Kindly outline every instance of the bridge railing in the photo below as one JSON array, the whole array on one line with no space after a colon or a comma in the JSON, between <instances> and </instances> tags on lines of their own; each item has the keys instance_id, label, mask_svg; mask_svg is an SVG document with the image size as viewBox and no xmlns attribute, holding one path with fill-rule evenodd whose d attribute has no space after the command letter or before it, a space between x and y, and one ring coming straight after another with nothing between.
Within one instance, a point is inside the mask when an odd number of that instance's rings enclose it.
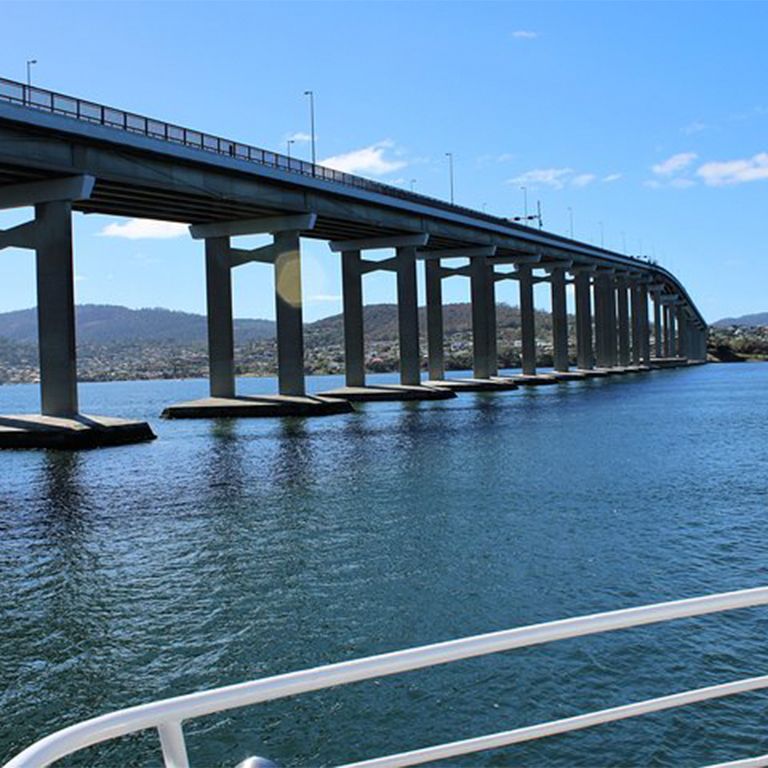
<instances>
[{"instance_id":1,"label":"bridge railing","mask_svg":"<svg viewBox=\"0 0 768 768\"><path fill-rule=\"evenodd\" d=\"M328 665L150 703L108 714L77 724L46 737L12 759L4 768L41 768L87 747L147 729L158 730L165 768L190 768L182 725L183 721L236 708L342 685L555 641L749 607L768 605L768 587L752 589L608 612L517 628ZM735 694L768 688L768 674L692 690L554 721L348 764L343 768L392 768L415 765L501 747ZM768 766L768 754L711 768Z\"/></svg>"}]
</instances>

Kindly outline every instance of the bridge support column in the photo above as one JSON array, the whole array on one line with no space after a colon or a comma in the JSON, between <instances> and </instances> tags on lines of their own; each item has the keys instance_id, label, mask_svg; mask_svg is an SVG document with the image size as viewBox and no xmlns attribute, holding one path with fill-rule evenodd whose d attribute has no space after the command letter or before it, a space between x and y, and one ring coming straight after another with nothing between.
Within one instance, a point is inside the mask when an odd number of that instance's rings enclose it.
<instances>
[{"instance_id":1,"label":"bridge support column","mask_svg":"<svg viewBox=\"0 0 768 768\"><path fill-rule=\"evenodd\" d=\"M553 336L553 367L556 372L567 372L569 368L568 345L568 326L565 269L557 268L552 271L550 280L551 284L552 320Z\"/></svg>"},{"instance_id":2,"label":"bridge support column","mask_svg":"<svg viewBox=\"0 0 768 768\"><path fill-rule=\"evenodd\" d=\"M207 238L205 242L207 311L208 346L209 356L209 385L211 397L235 397L235 380L231 272L229 261L229 236Z\"/></svg>"},{"instance_id":3,"label":"bridge support column","mask_svg":"<svg viewBox=\"0 0 768 768\"><path fill-rule=\"evenodd\" d=\"M491 377L498 375L498 337L496 303L496 288L494 274L494 268L490 265L486 265L486 270L488 274L487 284L488 286L488 306L489 310L488 319L488 370Z\"/></svg>"},{"instance_id":4,"label":"bridge support column","mask_svg":"<svg viewBox=\"0 0 768 768\"><path fill-rule=\"evenodd\" d=\"M607 275L598 273L593 282L595 317L595 351L597 367L606 368L610 366L608 335L609 325L608 295L610 291L610 279Z\"/></svg>"},{"instance_id":5,"label":"bridge support column","mask_svg":"<svg viewBox=\"0 0 768 768\"><path fill-rule=\"evenodd\" d=\"M658 358L662 357L663 351L662 307L660 300L660 291L655 289L652 293L654 312L654 356Z\"/></svg>"},{"instance_id":6,"label":"bridge support column","mask_svg":"<svg viewBox=\"0 0 768 768\"><path fill-rule=\"evenodd\" d=\"M14 247L35 250L41 415L14 416L10 419L0 416L0 448L85 448L152 440L154 436L147 423L94 416L83 417L79 411L77 375L72 224L72 202L90 198L95 179L89 176L74 176L45 181L40 181L0 187L0 209L34 206L34 219L6 230L0 230L0 249Z\"/></svg>"},{"instance_id":7,"label":"bridge support column","mask_svg":"<svg viewBox=\"0 0 768 768\"><path fill-rule=\"evenodd\" d=\"M302 296L299 233L294 231L284 231L274 234L274 246L276 251L274 263L278 373L278 390L281 395L290 395L301 396L305 395Z\"/></svg>"},{"instance_id":8,"label":"bridge support column","mask_svg":"<svg viewBox=\"0 0 768 768\"><path fill-rule=\"evenodd\" d=\"M681 304L676 307L676 317L678 332L676 350L677 356L688 358L687 331L687 317Z\"/></svg>"},{"instance_id":9,"label":"bridge support column","mask_svg":"<svg viewBox=\"0 0 768 768\"><path fill-rule=\"evenodd\" d=\"M577 336L577 365L580 370L590 370L594 367L592 337L591 294L591 280L588 272L575 272L574 282L575 290L576 324Z\"/></svg>"},{"instance_id":10,"label":"bridge support column","mask_svg":"<svg viewBox=\"0 0 768 768\"><path fill-rule=\"evenodd\" d=\"M638 286L639 304L639 314L640 318L639 327L639 342L641 363L648 365L651 359L650 334L648 304L648 290L646 285L641 284Z\"/></svg>"},{"instance_id":11,"label":"bridge support column","mask_svg":"<svg viewBox=\"0 0 768 768\"><path fill-rule=\"evenodd\" d=\"M428 362L429 379L433 381L442 381L445 377L444 350L444 331L442 301L442 280L440 259L427 259L425 263L425 276L427 328Z\"/></svg>"},{"instance_id":12,"label":"bridge support column","mask_svg":"<svg viewBox=\"0 0 768 768\"><path fill-rule=\"evenodd\" d=\"M524 375L536 375L536 354L535 317L532 270L529 264L519 264L517 268L520 300L521 330L521 343L522 371Z\"/></svg>"},{"instance_id":13,"label":"bridge support column","mask_svg":"<svg viewBox=\"0 0 768 768\"><path fill-rule=\"evenodd\" d=\"M345 377L346 385L350 387L358 387L365 386L363 302L362 288L361 255L359 250L343 251L341 255L342 268L343 318L345 353Z\"/></svg>"},{"instance_id":14,"label":"bridge support column","mask_svg":"<svg viewBox=\"0 0 768 768\"><path fill-rule=\"evenodd\" d=\"M78 409L74 290L71 216L72 206L70 201L55 201L35 205L37 235L36 239L38 329L40 370L41 413L48 416L69 417L77 415Z\"/></svg>"},{"instance_id":15,"label":"bridge support column","mask_svg":"<svg viewBox=\"0 0 768 768\"><path fill-rule=\"evenodd\" d=\"M640 285L635 281L631 281L630 286L631 320L631 360L633 365L640 365L643 356L642 347L642 326Z\"/></svg>"},{"instance_id":16,"label":"bridge support column","mask_svg":"<svg viewBox=\"0 0 768 768\"><path fill-rule=\"evenodd\" d=\"M630 327L629 306L628 287L627 280L620 276L616 281L617 306L618 318L618 361L620 366L628 366L631 360L630 347Z\"/></svg>"},{"instance_id":17,"label":"bridge support column","mask_svg":"<svg viewBox=\"0 0 768 768\"><path fill-rule=\"evenodd\" d=\"M613 278L609 276L606 280L606 334L605 338L606 346L606 358L608 362L608 367L615 367L618 361L617 346L617 321L616 298L616 291Z\"/></svg>"},{"instance_id":18,"label":"bridge support column","mask_svg":"<svg viewBox=\"0 0 768 768\"><path fill-rule=\"evenodd\" d=\"M397 272L398 318L400 365L400 382L405 385L419 385L421 381L417 292L416 267L416 247L410 246L397 247Z\"/></svg>"},{"instance_id":19,"label":"bridge support column","mask_svg":"<svg viewBox=\"0 0 768 768\"><path fill-rule=\"evenodd\" d=\"M485 260L480 258L472 258L470 262L472 332L473 344L473 370L475 378L486 379L491 375L490 350L490 316L491 308L489 304L490 293L489 289L490 273Z\"/></svg>"}]
</instances>

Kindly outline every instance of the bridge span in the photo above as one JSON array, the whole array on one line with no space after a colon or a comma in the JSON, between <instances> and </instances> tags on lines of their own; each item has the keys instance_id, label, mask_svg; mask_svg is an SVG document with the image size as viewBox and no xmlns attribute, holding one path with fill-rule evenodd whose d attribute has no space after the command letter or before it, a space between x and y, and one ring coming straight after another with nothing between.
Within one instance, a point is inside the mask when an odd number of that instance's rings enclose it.
<instances>
[{"instance_id":1,"label":"bridge span","mask_svg":"<svg viewBox=\"0 0 768 768\"><path fill-rule=\"evenodd\" d=\"M34 215L28 222L0 232L0 248L26 248L36 252L41 414L0 416L0 446L94 445L152 439L147 424L82 415L78 405L73 277L72 211L165 220L189 224L191 238L204 243L210 372L210 398L169 406L163 414L171 418L210 416L323 415L349 410L355 400L446 398L461 390L507 389L587 377L642 372L658 367L706 361L706 322L683 286L668 270L645 261L436 199L216 136L0 78L0 209L34 207ZM341 258L343 298L346 387L315 397L305 392L301 265L301 238L324 239ZM269 265L274 276L277 329L278 391L272 397L238 398L235 386L232 299L232 270L253 262ZM364 363L362 282L365 274L379 270L391 271L396 277L401 384L387 387L367 387ZM457 274L470 280L474 378L466 380L447 380L443 354L442 281ZM501 280L515 280L520 288L522 376L498 376L495 286ZM534 284L548 282L552 299L554 372L543 374L536 370ZM417 298L417 268L425 270L428 377L423 381ZM577 364L569 366L567 290L574 291ZM235 237L255 234L271 235L273 244L249 250L237 246ZM366 250L391 249L390 259L365 259ZM443 264L446 259L464 259L460 268Z\"/></svg>"}]
</instances>

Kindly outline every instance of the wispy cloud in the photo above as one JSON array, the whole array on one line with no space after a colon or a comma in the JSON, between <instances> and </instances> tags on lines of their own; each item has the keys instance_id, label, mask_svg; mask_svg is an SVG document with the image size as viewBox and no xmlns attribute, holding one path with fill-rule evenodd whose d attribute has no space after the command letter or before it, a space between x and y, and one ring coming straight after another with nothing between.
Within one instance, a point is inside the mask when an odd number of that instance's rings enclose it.
<instances>
[{"instance_id":1,"label":"wispy cloud","mask_svg":"<svg viewBox=\"0 0 768 768\"><path fill-rule=\"evenodd\" d=\"M188 226L180 223L134 218L121 223L110 223L99 232L99 236L120 238L132 240L149 239L169 239L181 237L187 235L189 231Z\"/></svg>"},{"instance_id":2,"label":"wispy cloud","mask_svg":"<svg viewBox=\"0 0 768 768\"><path fill-rule=\"evenodd\" d=\"M562 189L565 185L567 181L573 173L573 169L569 168L548 168L544 169L533 169L508 180L509 184L532 185L540 185L547 186L557 189Z\"/></svg>"},{"instance_id":3,"label":"wispy cloud","mask_svg":"<svg viewBox=\"0 0 768 768\"><path fill-rule=\"evenodd\" d=\"M405 160L393 159L385 157L385 153L389 150L393 150L395 144L390 140L384 140L366 147L346 153L330 157L320 161L322 165L342 172L366 174L381 176L405 167L409 164Z\"/></svg>"},{"instance_id":4,"label":"wispy cloud","mask_svg":"<svg viewBox=\"0 0 768 768\"><path fill-rule=\"evenodd\" d=\"M584 187L588 185L593 182L597 177L593 174L589 173L584 173L576 176L571 179L571 184L576 187Z\"/></svg>"},{"instance_id":5,"label":"wispy cloud","mask_svg":"<svg viewBox=\"0 0 768 768\"><path fill-rule=\"evenodd\" d=\"M611 183L617 181L622 178L622 173L612 173L602 177L601 181L604 183Z\"/></svg>"},{"instance_id":6,"label":"wispy cloud","mask_svg":"<svg viewBox=\"0 0 768 768\"><path fill-rule=\"evenodd\" d=\"M311 142L311 135L307 133L303 132L297 132L286 136L286 141L291 141L300 143Z\"/></svg>"},{"instance_id":7,"label":"wispy cloud","mask_svg":"<svg viewBox=\"0 0 768 768\"><path fill-rule=\"evenodd\" d=\"M507 183L534 187L539 186L545 186L559 190L567 186L582 188L587 186L598 180L598 175L590 172L577 173L574 169L567 167L561 168L551 168L533 169L508 180ZM612 182L621 178L621 174L615 173L600 178L601 182Z\"/></svg>"},{"instance_id":8,"label":"wispy cloud","mask_svg":"<svg viewBox=\"0 0 768 768\"><path fill-rule=\"evenodd\" d=\"M754 181L768 179L768 153L763 152L748 158L729 161L715 161L705 163L699 167L696 173L708 186L719 186L734 185Z\"/></svg>"},{"instance_id":9,"label":"wispy cloud","mask_svg":"<svg viewBox=\"0 0 768 768\"><path fill-rule=\"evenodd\" d=\"M527 30L517 30L512 33L512 37L516 39L535 39L539 37L538 33L533 31Z\"/></svg>"},{"instance_id":10,"label":"wispy cloud","mask_svg":"<svg viewBox=\"0 0 768 768\"><path fill-rule=\"evenodd\" d=\"M689 166L693 161L697 159L698 155L693 152L678 153L659 163L652 166L652 170L654 174L662 176L670 176L683 170Z\"/></svg>"}]
</instances>

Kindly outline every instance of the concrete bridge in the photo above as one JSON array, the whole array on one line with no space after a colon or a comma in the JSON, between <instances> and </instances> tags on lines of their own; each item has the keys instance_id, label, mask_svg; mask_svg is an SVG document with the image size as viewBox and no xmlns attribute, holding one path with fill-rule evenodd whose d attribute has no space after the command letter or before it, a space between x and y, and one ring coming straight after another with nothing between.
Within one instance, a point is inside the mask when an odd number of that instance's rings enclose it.
<instances>
[{"instance_id":1,"label":"concrete bridge","mask_svg":"<svg viewBox=\"0 0 768 768\"><path fill-rule=\"evenodd\" d=\"M33 206L35 216L28 222L0 232L0 247L27 248L36 253L40 362L41 414L0 417L0 446L95 445L152 439L147 424L80 414L78 403L73 285L72 211L186 222L205 255L210 373L210 398L168 406L163 415L172 418L209 416L322 415L350 410L352 400L452 398L460 390L506 389L586 377L630 373L706 360L706 323L679 280L657 265L446 202L226 139L0 78L0 209ZM342 262L346 387L314 397L305 392L302 310L301 237L326 240ZM277 328L278 392L268 398L237 397L233 356L232 276L235 269L254 262L269 266L274 279ZM364 367L362 283L365 275L378 269L392 272L396 279L401 384L387 387L367 387ZM447 380L443 359L442 280L457 275L470 279L474 377L466 380ZM498 376L495 286L501 280L516 280L521 298L522 376ZM536 371L534 283L551 285L554 372L545 374ZM428 378L422 381L417 302L417 270L423 267L427 308ZM577 366L569 367L567 292L574 291ZM237 247L237 236L271 234L273 244L250 250ZM364 257L366 250L389 248L392 256L381 261ZM464 266L448 267L445 259L462 259Z\"/></svg>"}]
</instances>

